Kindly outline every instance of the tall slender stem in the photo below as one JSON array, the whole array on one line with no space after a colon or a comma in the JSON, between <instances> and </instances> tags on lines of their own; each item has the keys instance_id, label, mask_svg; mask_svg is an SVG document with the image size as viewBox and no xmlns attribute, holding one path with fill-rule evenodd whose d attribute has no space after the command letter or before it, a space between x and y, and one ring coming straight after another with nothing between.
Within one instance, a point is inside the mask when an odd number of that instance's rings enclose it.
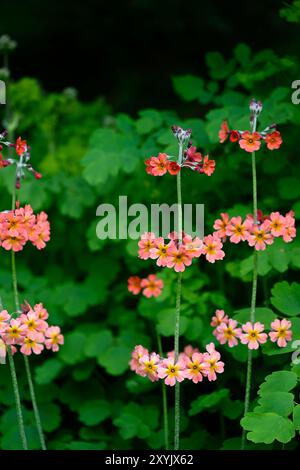
<instances>
[{"instance_id":1,"label":"tall slender stem","mask_svg":"<svg viewBox=\"0 0 300 470\"><path fill-rule=\"evenodd\" d=\"M32 403L35 419L39 437L42 450L46 450L46 446L40 418L33 382L28 358L24 354L24 358L26 374L29 387L30 395ZM15 252L11 249L11 258L12 278L13 290L16 310L18 313L20 309L20 305L18 292L17 275L15 257ZM12 202L12 208L15 209L16 192L15 187L13 191Z\"/></svg>"},{"instance_id":2,"label":"tall slender stem","mask_svg":"<svg viewBox=\"0 0 300 470\"><path fill-rule=\"evenodd\" d=\"M176 302L175 321L174 346L175 359L175 363L177 362L179 354L180 319L181 295L182 273L179 271L177 282ZM175 390L175 416L174 439L174 450L178 450L180 445L180 383L176 381ZM181 171L177 175L177 185L178 223L178 235L179 247L182 243L182 202L181 179ZM181 143L179 146L179 155L178 160L181 164L183 153L183 148Z\"/></svg>"},{"instance_id":3,"label":"tall slender stem","mask_svg":"<svg viewBox=\"0 0 300 470\"><path fill-rule=\"evenodd\" d=\"M24 450L28 450L27 438L26 438L22 408L20 397L17 377L16 372L13 355L12 354L11 347L9 346L7 351L9 362L12 382L15 401L17 418L19 430L20 438L21 438L22 446Z\"/></svg>"},{"instance_id":4,"label":"tall slender stem","mask_svg":"<svg viewBox=\"0 0 300 470\"><path fill-rule=\"evenodd\" d=\"M163 412L164 431L165 449L165 450L169 450L169 428L168 415L167 396L167 392L166 387L163 381L162 382L162 392ZM162 357L163 356L163 352L161 338L159 334L157 332L157 339L159 355Z\"/></svg>"},{"instance_id":5,"label":"tall slender stem","mask_svg":"<svg viewBox=\"0 0 300 470\"><path fill-rule=\"evenodd\" d=\"M252 290L251 297L250 322L254 324L255 320L256 301L257 293L258 263L258 255L256 249L254 249L253 258ZM245 402L244 403L244 417L249 410L251 389L252 373L252 369L253 351L249 349L248 352L247 368L246 379ZM252 152L252 176L253 198L253 212L254 224L257 224L257 182L256 165L256 161L255 152ZM241 449L245 451L246 439L246 432L244 429L242 435L242 440ZM253 133L256 129L256 118L253 123Z\"/></svg>"}]
</instances>

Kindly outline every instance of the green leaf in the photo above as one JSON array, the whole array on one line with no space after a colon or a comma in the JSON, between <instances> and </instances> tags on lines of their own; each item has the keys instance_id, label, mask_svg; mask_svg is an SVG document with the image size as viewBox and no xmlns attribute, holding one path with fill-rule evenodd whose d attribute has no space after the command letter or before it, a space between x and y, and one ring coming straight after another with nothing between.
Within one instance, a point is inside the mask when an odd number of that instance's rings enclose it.
<instances>
[{"instance_id":1,"label":"green leaf","mask_svg":"<svg viewBox=\"0 0 300 470\"><path fill-rule=\"evenodd\" d=\"M297 382L297 376L294 372L286 371L277 371L265 377L265 382L261 385L259 389L258 394L262 396L265 393L277 391L287 392L291 390L296 386Z\"/></svg>"},{"instance_id":2,"label":"green leaf","mask_svg":"<svg viewBox=\"0 0 300 470\"><path fill-rule=\"evenodd\" d=\"M38 384L42 385L43 384L47 384L51 383L54 379L58 377L64 366L63 365L61 361L55 358L51 358L44 361L43 361L42 365L36 367L35 370L35 380Z\"/></svg>"},{"instance_id":3,"label":"green leaf","mask_svg":"<svg viewBox=\"0 0 300 470\"><path fill-rule=\"evenodd\" d=\"M130 353L131 351L129 347L121 346L112 346L97 357L97 362L106 369L108 373L114 376L122 375L128 368L129 366Z\"/></svg>"},{"instance_id":4,"label":"green leaf","mask_svg":"<svg viewBox=\"0 0 300 470\"><path fill-rule=\"evenodd\" d=\"M278 310L286 315L293 316L300 314L300 284L294 282L290 285L285 281L275 284L271 292L272 292L271 302Z\"/></svg>"},{"instance_id":5,"label":"green leaf","mask_svg":"<svg viewBox=\"0 0 300 470\"><path fill-rule=\"evenodd\" d=\"M112 334L110 330L103 330L92 334L87 338L85 350L85 355L88 357L96 357L101 355L107 348L111 346L113 339L113 338Z\"/></svg>"},{"instance_id":6,"label":"green leaf","mask_svg":"<svg viewBox=\"0 0 300 470\"><path fill-rule=\"evenodd\" d=\"M111 414L110 406L108 401L104 400L94 400L90 401L84 402L82 406L79 411L79 418L81 422L88 426L94 426L101 423L108 418Z\"/></svg>"},{"instance_id":7,"label":"green leaf","mask_svg":"<svg viewBox=\"0 0 300 470\"><path fill-rule=\"evenodd\" d=\"M264 391L265 392L261 392L261 396L258 401L261 406L258 407L253 411L261 413L269 412L273 412L286 417L292 413L294 404L294 395L291 393L279 391L273 391L268 392Z\"/></svg>"},{"instance_id":8,"label":"green leaf","mask_svg":"<svg viewBox=\"0 0 300 470\"><path fill-rule=\"evenodd\" d=\"M289 245L288 245L280 239L277 239L266 251L268 256L268 260L271 266L275 269L280 272L284 272L288 270L289 262L290 262Z\"/></svg>"},{"instance_id":9,"label":"green leaf","mask_svg":"<svg viewBox=\"0 0 300 470\"><path fill-rule=\"evenodd\" d=\"M193 416L201 412L205 409L213 408L221 403L224 399L229 397L229 389L222 389L217 391L216 391L206 395L201 395L195 400L191 402L191 406L189 412L189 416Z\"/></svg>"},{"instance_id":10,"label":"green leaf","mask_svg":"<svg viewBox=\"0 0 300 470\"><path fill-rule=\"evenodd\" d=\"M266 328L270 325L270 323L274 321L277 317L271 309L262 307L258 307L255 311L255 315L256 321L260 322L264 324ZM234 319L240 323L245 323L250 320L250 308L244 308L246 309L241 309L234 312L234 314L233 319Z\"/></svg>"},{"instance_id":11,"label":"green leaf","mask_svg":"<svg viewBox=\"0 0 300 470\"><path fill-rule=\"evenodd\" d=\"M299 404L295 406L293 412L293 419L294 425L296 430L300 431L300 406Z\"/></svg>"},{"instance_id":12,"label":"green leaf","mask_svg":"<svg viewBox=\"0 0 300 470\"><path fill-rule=\"evenodd\" d=\"M289 200L298 199L300 195L300 178L297 178L292 176L292 177L283 178L279 179L278 184L278 190L279 194L282 199Z\"/></svg>"},{"instance_id":13,"label":"green leaf","mask_svg":"<svg viewBox=\"0 0 300 470\"><path fill-rule=\"evenodd\" d=\"M73 441L66 445L68 449L78 451L83 450L92 451L103 450L107 448L107 444L104 442L92 443L81 441Z\"/></svg>"},{"instance_id":14,"label":"green leaf","mask_svg":"<svg viewBox=\"0 0 300 470\"><path fill-rule=\"evenodd\" d=\"M52 432L58 428L59 428L61 421L61 419L60 408L56 405L52 403L48 403L50 404L39 404L39 410L43 429L47 432Z\"/></svg>"},{"instance_id":15,"label":"green leaf","mask_svg":"<svg viewBox=\"0 0 300 470\"><path fill-rule=\"evenodd\" d=\"M163 120L160 112L156 110L152 109L147 109L139 112L140 117L136 122L136 129L139 134L149 134L162 125Z\"/></svg>"},{"instance_id":16,"label":"green leaf","mask_svg":"<svg viewBox=\"0 0 300 470\"><path fill-rule=\"evenodd\" d=\"M172 78L174 88L178 95L186 101L192 101L199 98L200 95L203 90L203 86L204 82L201 78L191 75L186 75L182 76L178 76Z\"/></svg>"},{"instance_id":17,"label":"green leaf","mask_svg":"<svg viewBox=\"0 0 300 470\"><path fill-rule=\"evenodd\" d=\"M171 309L164 309L159 312L157 316L157 320L158 322L157 327L157 331L164 336L171 336L174 334L175 316L175 309L173 308ZM188 325L189 320L181 314L181 318L180 335L184 334Z\"/></svg>"},{"instance_id":18,"label":"green leaf","mask_svg":"<svg viewBox=\"0 0 300 470\"><path fill-rule=\"evenodd\" d=\"M86 342L86 337L84 333L78 332L73 332L65 334L65 344L59 352L59 356L66 364L71 365L84 361L85 357L84 354L84 350Z\"/></svg>"},{"instance_id":19,"label":"green leaf","mask_svg":"<svg viewBox=\"0 0 300 470\"><path fill-rule=\"evenodd\" d=\"M128 439L132 438L136 436L142 439L146 438L150 436L152 431L157 428L158 425L159 411L157 407L152 405L146 406L141 406L135 403L129 403L123 407L119 416L113 422L115 426L119 427L121 435L123 439Z\"/></svg>"},{"instance_id":20,"label":"green leaf","mask_svg":"<svg viewBox=\"0 0 300 470\"><path fill-rule=\"evenodd\" d=\"M250 412L241 420L241 426L247 431L251 431L247 433L247 439L255 443L261 443L270 444L276 440L282 443L288 443L295 435L295 430L292 422L287 418L274 413L260 413Z\"/></svg>"}]
</instances>

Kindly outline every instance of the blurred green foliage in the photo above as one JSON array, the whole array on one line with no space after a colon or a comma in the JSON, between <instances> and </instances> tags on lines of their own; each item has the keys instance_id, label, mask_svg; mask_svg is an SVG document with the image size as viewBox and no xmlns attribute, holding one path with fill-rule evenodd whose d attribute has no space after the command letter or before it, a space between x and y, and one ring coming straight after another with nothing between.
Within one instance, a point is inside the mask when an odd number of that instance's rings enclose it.
<instances>
[{"instance_id":1,"label":"blurred green foliage","mask_svg":"<svg viewBox=\"0 0 300 470\"><path fill-rule=\"evenodd\" d=\"M261 127L274 122L278 123L285 142L279 151L260 151L257 158L259 207L263 212L295 210L299 220L300 179L297 146L300 124L300 107L292 104L289 84L300 76L299 62L288 55L281 57L271 50L251 51L246 44L238 44L229 61L218 52L209 52L206 58L210 79L188 75L172 77L174 89L187 106L186 116L178 116L174 110L142 109L136 118L123 114L114 115L105 102L81 103L70 90L60 93L45 93L34 79L25 78L10 85L9 98L18 120L18 134L30 141L33 166L45 174L40 183L27 178L19 194L20 203L30 203L34 209L48 211L52 229L51 241L41 253L29 247L17 256L18 273L21 298L33 302L43 302L50 313L51 323L60 325L65 335L65 345L56 356L48 353L32 358L43 425L50 449L111 449L164 448L161 402L161 384L154 384L129 372L128 365L131 350L138 343L157 351L157 333L161 334L165 353L172 349L176 274L168 270L159 270L159 276L166 282L163 294L156 299L135 298L127 292L127 278L131 275L144 275L157 270L153 263L137 260L137 241L99 240L96 236L96 207L105 202L118 205L118 195L128 195L128 204L174 202L176 197L174 177L154 178L145 173L143 159L159 152L176 153L176 143L169 129L172 124L193 128L193 142L217 161L216 173L210 178L187 171L183 173L183 202L205 204L206 234L211 232L214 219L222 212L243 216L252 210L251 158L235 144L218 145L218 131L224 118L235 128L248 128L248 101L254 96L264 102ZM240 447L247 348L239 346L235 348L220 347L226 371L215 383L198 384L184 383L182 387L182 449L234 449ZM249 314L252 251L247 245L227 246L225 260L211 266L202 259L186 270L183 277L181 339L182 348L189 343L201 348L214 339L209 323L215 308L224 308L229 315L243 321ZM258 391L259 397L252 402L251 411L242 421L242 425L248 432L248 449L280 448L283 442L292 448L296 445L294 437L299 430L299 405L294 406L296 381L300 376L299 366L291 365L292 346L280 349L268 343L255 355L253 392ZM258 320L269 324L278 314L292 318L294 339L300 339L300 284L294 281L299 280L300 258L300 241L285 245L278 240L264 252L259 253ZM0 447L4 449L20 449L8 367L1 366L0 383ZM31 448L39 448L22 362L16 358L25 410L25 422ZM6 307L12 308L9 255L1 250L0 295ZM1 211L11 206L9 194L13 176L9 168L1 171ZM170 424L172 429L173 389L168 389Z\"/></svg>"}]
</instances>

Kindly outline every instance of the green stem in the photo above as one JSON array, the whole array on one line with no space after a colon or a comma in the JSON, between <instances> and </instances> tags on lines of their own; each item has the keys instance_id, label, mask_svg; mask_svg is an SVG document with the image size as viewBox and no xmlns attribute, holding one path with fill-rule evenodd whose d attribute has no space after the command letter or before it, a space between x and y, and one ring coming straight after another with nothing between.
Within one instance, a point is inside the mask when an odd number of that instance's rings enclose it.
<instances>
[{"instance_id":1,"label":"green stem","mask_svg":"<svg viewBox=\"0 0 300 470\"><path fill-rule=\"evenodd\" d=\"M42 428L40 416L37 404L35 392L28 359L24 354L24 358L26 374L33 408L36 424L40 440L42 450L46 450L45 440ZM19 297L18 292L17 277L15 257L15 253L11 250L12 281L16 310L18 313L20 309ZM13 193L15 196L15 189ZM13 198L14 201L14 195Z\"/></svg>"},{"instance_id":2,"label":"green stem","mask_svg":"<svg viewBox=\"0 0 300 470\"><path fill-rule=\"evenodd\" d=\"M163 381L162 382L162 392L163 412L164 432L165 446L165 450L169 450L169 430L168 415L167 396L167 392L166 387ZM162 358L163 354L161 339L160 335L157 332L157 340L159 354Z\"/></svg>"},{"instance_id":3,"label":"green stem","mask_svg":"<svg viewBox=\"0 0 300 470\"><path fill-rule=\"evenodd\" d=\"M47 450L47 449L43 432L42 427L40 415L38 407L32 378L29 361L28 357L24 354L24 359L27 378L29 386L30 394L32 402L35 418L37 428L39 436L41 446L42 450Z\"/></svg>"},{"instance_id":4,"label":"green stem","mask_svg":"<svg viewBox=\"0 0 300 470\"><path fill-rule=\"evenodd\" d=\"M174 346L175 359L175 363L177 362L179 354L180 319L182 277L182 272L179 272L177 282L176 302L175 321ZM180 383L176 381L175 388L175 416L174 439L174 450L179 450L180 440ZM179 172L177 176L177 190L178 212L178 229L179 247L182 242L182 202L181 179L181 172ZM182 153L183 149L181 144L179 150L179 163L182 159Z\"/></svg>"},{"instance_id":5,"label":"green stem","mask_svg":"<svg viewBox=\"0 0 300 470\"><path fill-rule=\"evenodd\" d=\"M22 411L22 407L20 397L17 378L16 371L13 356L10 345L7 352L9 361L12 382L14 395L15 399L16 411L19 430L20 438L21 438L22 446L24 450L28 450L27 440L25 432L23 415Z\"/></svg>"},{"instance_id":6,"label":"green stem","mask_svg":"<svg viewBox=\"0 0 300 470\"><path fill-rule=\"evenodd\" d=\"M252 288L251 301L250 318L250 322L253 323L255 322L255 316L256 304L257 290L258 268L258 253L254 247L253 260L253 265ZM246 386L244 408L244 417L249 410L251 389L252 373L252 369L253 351L249 349L248 352L247 368L246 379ZM256 166L255 151L252 154L252 170L253 192L253 210L254 224L257 224L257 183ZM243 430L242 437L242 442L241 449L245 451L246 439L246 432L247 431ZM256 121L253 126L255 132L256 125Z\"/></svg>"}]
</instances>

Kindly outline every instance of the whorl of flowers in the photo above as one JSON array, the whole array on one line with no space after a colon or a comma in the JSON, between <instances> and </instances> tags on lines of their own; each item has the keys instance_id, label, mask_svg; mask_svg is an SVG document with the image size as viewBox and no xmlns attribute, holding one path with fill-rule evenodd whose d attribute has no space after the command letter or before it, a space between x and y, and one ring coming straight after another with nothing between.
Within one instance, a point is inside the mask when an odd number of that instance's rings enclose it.
<instances>
[{"instance_id":1,"label":"whorl of flowers","mask_svg":"<svg viewBox=\"0 0 300 470\"><path fill-rule=\"evenodd\" d=\"M23 207L18 207L14 210L0 212L0 245L6 250L12 250L15 252L21 251L23 249L27 242L31 242L38 250L45 248L46 244L50 239L50 226L47 215L44 211L35 215L30 205L26 205Z\"/></svg>"},{"instance_id":2,"label":"whorl of flowers","mask_svg":"<svg viewBox=\"0 0 300 470\"><path fill-rule=\"evenodd\" d=\"M184 348L184 352L180 353L177 361L175 362L174 351L167 353L166 359L154 352L150 353L147 349L140 345L135 346L131 356L130 365L131 370L142 377L146 377L153 382L163 379L166 385L173 386L178 382L182 382L185 379L189 380L196 384L207 378L209 382L217 380L217 374L224 372L224 363L220 360L221 356L219 352L215 350L215 343L211 343L206 346L206 351L201 354L198 348L194 348L190 345Z\"/></svg>"},{"instance_id":3,"label":"whorl of flowers","mask_svg":"<svg viewBox=\"0 0 300 470\"><path fill-rule=\"evenodd\" d=\"M265 325L259 322L252 323L248 321L244 324L240 324L235 320L228 317L223 310L217 310L211 320L211 326L215 327L213 333L216 338L222 345L227 343L230 348L237 346L239 341L243 344L247 345L249 349L258 349L260 345L266 343L269 337L270 341L274 343L276 342L279 347L285 347L288 342L292 340L292 333L291 329L292 325L291 321L284 319L276 319L272 321L270 327L271 331L267 334L265 331Z\"/></svg>"},{"instance_id":4,"label":"whorl of flowers","mask_svg":"<svg viewBox=\"0 0 300 470\"><path fill-rule=\"evenodd\" d=\"M15 316L9 314L7 310L0 311L0 358L3 363L7 352L7 347L10 346L13 353L20 352L25 355L35 354L39 355L45 348L57 352L59 349L60 345L64 344L64 338L58 326L50 326L47 321L49 315L42 303L35 304L33 308L26 302L22 307L21 315Z\"/></svg>"}]
</instances>

